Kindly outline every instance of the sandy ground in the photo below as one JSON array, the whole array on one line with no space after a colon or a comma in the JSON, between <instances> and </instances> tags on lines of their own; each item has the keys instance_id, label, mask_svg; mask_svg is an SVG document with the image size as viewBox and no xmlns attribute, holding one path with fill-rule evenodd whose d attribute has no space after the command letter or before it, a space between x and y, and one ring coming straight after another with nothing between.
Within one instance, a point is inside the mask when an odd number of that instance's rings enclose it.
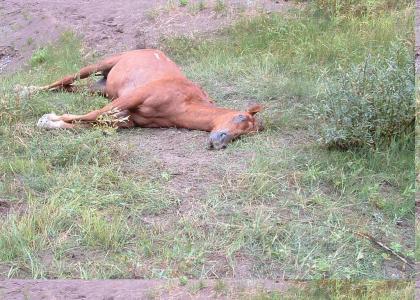
<instances>
[{"instance_id":1,"label":"sandy ground","mask_svg":"<svg viewBox=\"0 0 420 300\"><path fill-rule=\"evenodd\" d=\"M214 280L194 281L188 281L185 285L181 285L179 281L147 280L106 280L100 281L64 280L51 280L47 281L35 280L30 281L24 280L16 280L12 281L0 281L0 299L15 300L27 299L36 300L46 299L51 300L95 299L112 300L151 299L236 299L238 295L247 296L265 291L283 291L287 288L287 284L261 280L253 281L223 281L223 285Z\"/></svg>"},{"instance_id":2,"label":"sandy ground","mask_svg":"<svg viewBox=\"0 0 420 300\"><path fill-rule=\"evenodd\" d=\"M98 0L0 0L0 73L14 70L29 58L35 49L57 39L61 32L70 29L82 36L88 48L100 54L111 54L127 50L158 47L160 39L168 36L181 35L194 36L211 33L232 22L240 16L254 14L262 11L269 12L281 10L290 5L284 0L235 0L225 1L226 5L223 9L217 9L215 0L205 0L206 8L198 10L198 0L191 0L189 5L181 8L178 1L158 0L116 0L112 1Z\"/></svg>"}]
</instances>

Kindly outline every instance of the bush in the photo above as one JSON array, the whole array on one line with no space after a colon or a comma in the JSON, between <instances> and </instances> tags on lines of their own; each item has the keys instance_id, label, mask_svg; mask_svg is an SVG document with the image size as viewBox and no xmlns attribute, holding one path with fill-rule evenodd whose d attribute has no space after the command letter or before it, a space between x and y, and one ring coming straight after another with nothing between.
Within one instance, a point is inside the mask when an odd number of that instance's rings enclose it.
<instances>
[{"instance_id":1,"label":"bush","mask_svg":"<svg viewBox=\"0 0 420 300\"><path fill-rule=\"evenodd\" d=\"M414 95L415 86L413 56L411 52L404 46L394 44L390 50L390 55L385 56L368 57L364 63L351 67L349 71L339 69L338 75L332 76L321 76L320 81L324 84L323 88L317 98L316 104L310 108L310 116L316 120L316 126L320 134L322 142L329 146L344 148L367 145L374 148L379 144L387 143L404 132L414 132L414 114L415 110Z\"/></svg>"}]
</instances>

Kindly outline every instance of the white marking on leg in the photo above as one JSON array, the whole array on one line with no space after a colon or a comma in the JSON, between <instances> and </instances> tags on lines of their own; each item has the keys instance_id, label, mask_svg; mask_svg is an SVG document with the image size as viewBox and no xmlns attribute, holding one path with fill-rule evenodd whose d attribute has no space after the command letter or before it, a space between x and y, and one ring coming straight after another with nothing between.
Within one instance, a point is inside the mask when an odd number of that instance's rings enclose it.
<instances>
[{"instance_id":1,"label":"white marking on leg","mask_svg":"<svg viewBox=\"0 0 420 300\"><path fill-rule=\"evenodd\" d=\"M41 117L38 121L37 123L37 127L45 129L52 129L65 128L65 122L59 119L57 115L53 113L49 114L46 114Z\"/></svg>"},{"instance_id":2,"label":"white marking on leg","mask_svg":"<svg viewBox=\"0 0 420 300\"><path fill-rule=\"evenodd\" d=\"M154 53L154 55L159 61L160 59L160 57L158 53Z\"/></svg>"}]
</instances>

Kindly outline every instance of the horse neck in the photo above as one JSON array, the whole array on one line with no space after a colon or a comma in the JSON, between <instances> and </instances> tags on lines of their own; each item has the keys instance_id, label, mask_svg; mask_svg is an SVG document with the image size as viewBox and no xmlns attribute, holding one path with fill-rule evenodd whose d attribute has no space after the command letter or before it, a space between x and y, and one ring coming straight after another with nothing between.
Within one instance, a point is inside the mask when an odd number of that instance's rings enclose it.
<instances>
[{"instance_id":1,"label":"horse neck","mask_svg":"<svg viewBox=\"0 0 420 300\"><path fill-rule=\"evenodd\" d=\"M191 129L196 129L206 131L212 131L217 125L219 121L229 115L233 115L238 112L233 110L206 104L201 104L195 103L190 105L189 110L188 108L183 117L188 126L187 127Z\"/></svg>"}]
</instances>

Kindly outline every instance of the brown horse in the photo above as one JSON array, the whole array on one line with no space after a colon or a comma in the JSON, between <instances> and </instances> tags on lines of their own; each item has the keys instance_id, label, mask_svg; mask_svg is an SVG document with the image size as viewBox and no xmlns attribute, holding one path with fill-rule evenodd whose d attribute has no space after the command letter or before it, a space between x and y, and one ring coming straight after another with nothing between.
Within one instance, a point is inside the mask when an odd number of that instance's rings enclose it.
<instances>
[{"instance_id":1,"label":"brown horse","mask_svg":"<svg viewBox=\"0 0 420 300\"><path fill-rule=\"evenodd\" d=\"M82 127L97 121L100 116L110 114L122 121L116 125L120 128L128 128L136 126L145 127L174 127L201 130L211 132L208 145L210 149L224 149L229 142L241 135L256 132L262 129L261 123L256 120L255 114L261 110L261 105L253 105L244 112L218 107L200 87L186 78L177 65L159 50L146 49L126 52L110 57L98 63L84 67L78 73L68 76L47 86L34 88L32 90L42 91L63 90L71 92L80 91L80 86L74 85L75 80L86 78L93 74L101 75L102 79L87 88L92 92L102 94L112 101L101 109L95 110L83 115L66 114L59 116L52 113L42 116L37 125L42 128L53 129Z\"/></svg>"}]
</instances>

